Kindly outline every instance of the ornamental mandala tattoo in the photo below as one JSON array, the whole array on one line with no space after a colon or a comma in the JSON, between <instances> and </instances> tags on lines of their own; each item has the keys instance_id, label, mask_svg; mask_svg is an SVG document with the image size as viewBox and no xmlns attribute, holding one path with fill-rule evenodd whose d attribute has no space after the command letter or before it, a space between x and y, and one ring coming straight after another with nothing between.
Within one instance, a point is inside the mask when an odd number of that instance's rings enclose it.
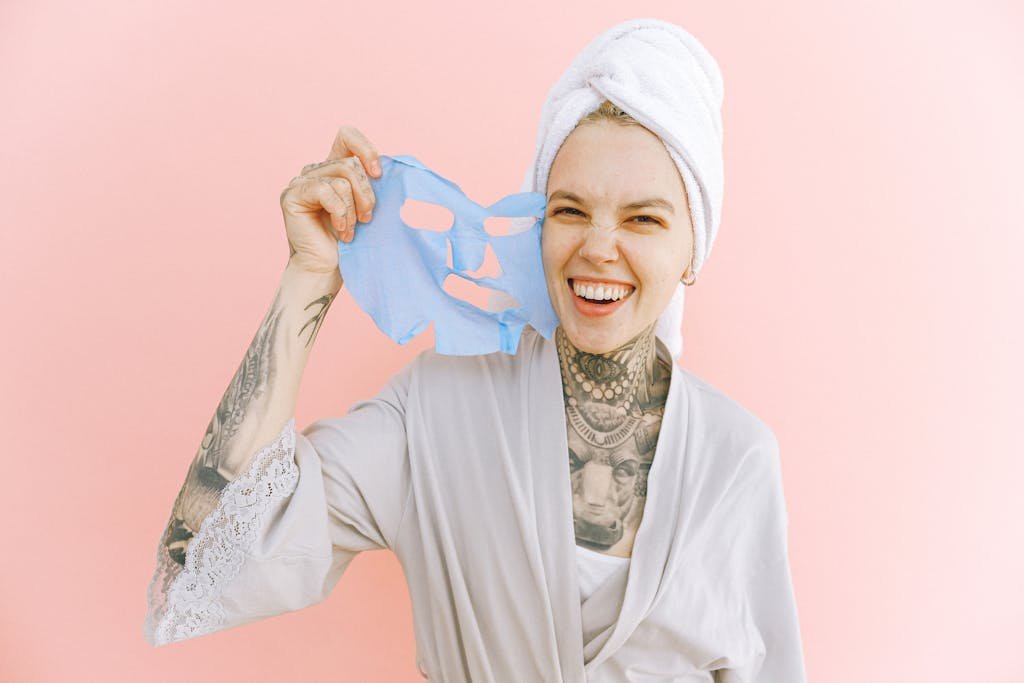
<instances>
[{"instance_id":1,"label":"ornamental mandala tattoo","mask_svg":"<svg viewBox=\"0 0 1024 683\"><path fill-rule=\"evenodd\" d=\"M556 340L560 363L567 424L575 535L578 544L592 549L620 554L629 551L642 514L647 492L647 476L653 461L671 374L671 367L656 357L653 324L628 343L608 353L594 354L579 350L570 342L561 327L556 329Z\"/></svg>"}]
</instances>

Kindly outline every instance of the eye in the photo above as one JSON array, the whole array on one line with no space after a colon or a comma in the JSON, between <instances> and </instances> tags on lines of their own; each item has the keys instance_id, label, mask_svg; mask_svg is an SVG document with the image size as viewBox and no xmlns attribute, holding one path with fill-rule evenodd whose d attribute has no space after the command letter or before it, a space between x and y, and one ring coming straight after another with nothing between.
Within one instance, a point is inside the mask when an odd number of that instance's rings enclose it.
<instances>
[{"instance_id":1,"label":"eye","mask_svg":"<svg viewBox=\"0 0 1024 683\"><path fill-rule=\"evenodd\" d=\"M637 474L637 465L635 461L631 460L627 460L616 467L614 471L614 477L619 484L624 484L629 482Z\"/></svg>"},{"instance_id":2,"label":"eye","mask_svg":"<svg viewBox=\"0 0 1024 683\"><path fill-rule=\"evenodd\" d=\"M562 207L553 211L552 215L558 215L564 212L576 212L568 215L583 215L583 213L576 209L571 207Z\"/></svg>"},{"instance_id":3,"label":"eye","mask_svg":"<svg viewBox=\"0 0 1024 683\"><path fill-rule=\"evenodd\" d=\"M662 223L657 219L648 215L643 215L639 216L635 216L632 220L638 221L643 224L654 225L659 225ZM648 219L646 220L639 220L641 219Z\"/></svg>"},{"instance_id":4,"label":"eye","mask_svg":"<svg viewBox=\"0 0 1024 683\"><path fill-rule=\"evenodd\" d=\"M575 472L583 468L585 464L583 460L577 456L577 454L571 449L569 449L569 453L570 467L571 472Z\"/></svg>"}]
</instances>

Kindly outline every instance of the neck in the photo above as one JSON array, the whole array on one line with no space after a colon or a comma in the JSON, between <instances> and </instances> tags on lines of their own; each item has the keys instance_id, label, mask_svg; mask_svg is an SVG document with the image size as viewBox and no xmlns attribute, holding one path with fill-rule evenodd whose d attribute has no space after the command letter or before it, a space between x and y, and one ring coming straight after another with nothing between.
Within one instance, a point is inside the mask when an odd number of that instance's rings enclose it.
<instances>
[{"instance_id":1,"label":"neck","mask_svg":"<svg viewBox=\"0 0 1024 683\"><path fill-rule=\"evenodd\" d=\"M655 325L652 324L627 343L606 353L595 354L580 350L571 342L560 326L555 331L563 383L563 393L567 407L579 408L600 406L609 418L637 415L652 404L664 401L664 392L659 389L670 370L657 361L654 332Z\"/></svg>"}]
</instances>

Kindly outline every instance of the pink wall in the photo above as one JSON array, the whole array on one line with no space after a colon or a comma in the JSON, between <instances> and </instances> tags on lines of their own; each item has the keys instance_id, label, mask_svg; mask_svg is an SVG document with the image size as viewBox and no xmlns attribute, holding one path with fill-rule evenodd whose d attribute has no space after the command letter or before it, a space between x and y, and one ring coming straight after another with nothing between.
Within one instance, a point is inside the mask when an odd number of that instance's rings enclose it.
<instances>
[{"instance_id":1,"label":"pink wall","mask_svg":"<svg viewBox=\"0 0 1024 683\"><path fill-rule=\"evenodd\" d=\"M487 202L519 188L546 89L592 35L628 16L654 15L680 23L708 45L725 72L726 198L719 240L688 301L684 365L748 406L774 428L782 446L793 568L810 678L820 682L1024 680L1024 664L1008 654L1019 646L1024 605L1022 450L1013 432L1022 421L1022 249L1022 9L1015 2L699 2L555 3L284 3L267 10L252 3L7 1L0 6L0 198L4 207L0 271L5 297L2 369L6 488L0 502L5 545L0 570L0 679L30 681L417 680L410 608L400 567L388 552L361 556L325 604L155 651L141 639L145 595L159 534L207 422L270 302L287 255L277 194L305 163L322 160L339 125L360 126L384 153L412 153ZM296 416L299 424L343 412L430 342L395 347L344 294L332 307L308 366Z\"/></svg>"}]
</instances>

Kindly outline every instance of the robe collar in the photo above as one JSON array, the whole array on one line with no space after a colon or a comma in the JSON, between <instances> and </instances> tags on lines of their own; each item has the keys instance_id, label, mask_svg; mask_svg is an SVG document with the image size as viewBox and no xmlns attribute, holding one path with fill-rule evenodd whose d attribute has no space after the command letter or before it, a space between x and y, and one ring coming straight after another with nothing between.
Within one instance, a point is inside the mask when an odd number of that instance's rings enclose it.
<instances>
[{"instance_id":1,"label":"robe collar","mask_svg":"<svg viewBox=\"0 0 1024 683\"><path fill-rule=\"evenodd\" d=\"M540 352L529 377L531 452L539 455L533 466L533 481L537 505L537 525L556 640L564 682L583 683L589 673L616 652L651 611L669 583L680 558L682 543L676 540L682 527L680 503L690 398L684 374L674 362L663 340L656 338L657 355L670 363L672 371L665 412L648 478L645 508L634 542L620 608L615 589L622 590L622 577L614 576L599 588L582 608L580 602L562 383L556 343L538 335Z\"/></svg>"}]
</instances>

